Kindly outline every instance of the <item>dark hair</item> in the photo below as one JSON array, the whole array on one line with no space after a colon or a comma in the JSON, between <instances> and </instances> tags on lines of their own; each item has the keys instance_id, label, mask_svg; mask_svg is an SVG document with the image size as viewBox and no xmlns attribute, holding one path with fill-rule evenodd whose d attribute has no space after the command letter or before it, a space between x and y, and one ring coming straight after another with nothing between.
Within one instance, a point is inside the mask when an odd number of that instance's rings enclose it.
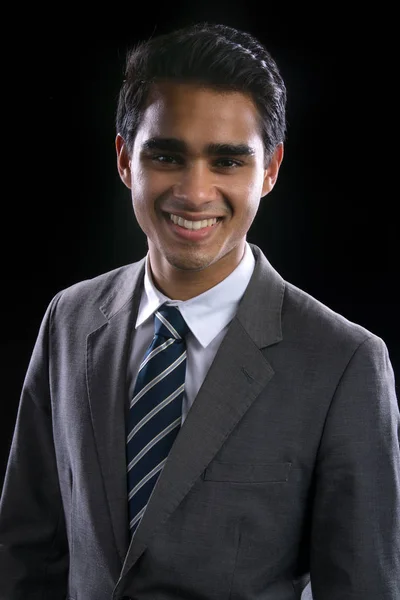
<instances>
[{"instance_id":1,"label":"dark hair","mask_svg":"<svg viewBox=\"0 0 400 600\"><path fill-rule=\"evenodd\" d=\"M125 77L119 93L116 120L117 133L122 135L131 153L136 134L148 97L151 84L160 81L169 81L197 83L223 91L238 91L248 94L253 100L259 111L266 158L268 162L277 144L284 141L286 132L286 88L276 63L264 46L254 37L248 33L220 24L201 23L178 29L169 33L153 37L138 44L127 53Z\"/></svg>"}]
</instances>

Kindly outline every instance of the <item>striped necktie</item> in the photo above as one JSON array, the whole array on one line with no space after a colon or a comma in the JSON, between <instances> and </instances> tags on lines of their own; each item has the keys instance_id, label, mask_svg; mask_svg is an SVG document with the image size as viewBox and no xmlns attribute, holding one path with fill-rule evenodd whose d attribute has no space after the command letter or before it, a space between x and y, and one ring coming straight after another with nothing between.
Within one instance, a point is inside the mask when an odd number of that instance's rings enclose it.
<instances>
[{"instance_id":1,"label":"striped necktie","mask_svg":"<svg viewBox=\"0 0 400 600\"><path fill-rule=\"evenodd\" d=\"M155 331L153 339L145 354L140 366L128 415L127 452L129 517L130 536L133 535L143 515L155 484L167 459L169 452L181 426L182 404L186 366L186 348L185 337L189 329L180 312L175 306L163 305L155 314Z\"/></svg>"}]
</instances>

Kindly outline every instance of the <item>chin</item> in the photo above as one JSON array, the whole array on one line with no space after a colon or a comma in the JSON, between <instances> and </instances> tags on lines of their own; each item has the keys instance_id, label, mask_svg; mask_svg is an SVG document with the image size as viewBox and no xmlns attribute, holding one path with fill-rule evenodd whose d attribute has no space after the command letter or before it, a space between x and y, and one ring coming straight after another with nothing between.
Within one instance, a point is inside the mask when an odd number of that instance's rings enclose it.
<instances>
[{"instance_id":1,"label":"chin","mask_svg":"<svg viewBox=\"0 0 400 600\"><path fill-rule=\"evenodd\" d=\"M169 264L173 267L179 270L184 271L200 271L206 268L216 261L208 256L201 255L200 253L193 253L193 254L188 251L185 255L181 254L166 254L165 257Z\"/></svg>"}]
</instances>

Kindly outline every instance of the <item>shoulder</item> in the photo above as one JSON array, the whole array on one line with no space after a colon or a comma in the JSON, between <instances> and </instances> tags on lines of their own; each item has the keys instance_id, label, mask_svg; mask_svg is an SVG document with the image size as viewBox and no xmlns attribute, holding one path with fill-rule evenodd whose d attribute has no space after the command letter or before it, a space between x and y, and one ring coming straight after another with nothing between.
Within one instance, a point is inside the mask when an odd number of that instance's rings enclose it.
<instances>
[{"instance_id":1,"label":"shoulder","mask_svg":"<svg viewBox=\"0 0 400 600\"><path fill-rule=\"evenodd\" d=\"M108 318L114 314L130 301L142 283L144 272L145 258L139 261L119 267L91 278L79 281L59 291L52 299L47 309L50 317L63 321L69 320L73 322L80 318L90 319L91 316L104 319L104 317Z\"/></svg>"},{"instance_id":2,"label":"shoulder","mask_svg":"<svg viewBox=\"0 0 400 600\"><path fill-rule=\"evenodd\" d=\"M367 381L381 378L391 383L393 375L387 345L381 337L361 324L334 310L309 293L289 282L285 281L281 315L282 339L274 351L276 365L291 365L292 371L300 373L302 377L310 377L318 388L317 380L327 389L335 389L338 381L346 374L358 387L362 381L367 387Z\"/></svg>"},{"instance_id":3,"label":"shoulder","mask_svg":"<svg viewBox=\"0 0 400 600\"><path fill-rule=\"evenodd\" d=\"M361 324L351 320L328 306L310 294L289 282L285 282L285 290L282 307L282 322L283 338L286 342L300 345L315 356L328 357L331 362L332 366L337 362L350 360L356 352L372 356L377 355L387 354L385 342L377 335Z\"/></svg>"},{"instance_id":4,"label":"shoulder","mask_svg":"<svg viewBox=\"0 0 400 600\"><path fill-rule=\"evenodd\" d=\"M312 347L317 347L322 341L328 343L339 343L358 344L375 335L361 324L353 321L338 312L311 294L283 278L281 274L276 271L259 248L252 245L256 260L256 265L252 279L249 285L245 304L247 317L250 321L256 319L261 327L270 327L273 322L277 341L281 339L295 343ZM262 317L254 316L254 312L261 313Z\"/></svg>"}]
</instances>

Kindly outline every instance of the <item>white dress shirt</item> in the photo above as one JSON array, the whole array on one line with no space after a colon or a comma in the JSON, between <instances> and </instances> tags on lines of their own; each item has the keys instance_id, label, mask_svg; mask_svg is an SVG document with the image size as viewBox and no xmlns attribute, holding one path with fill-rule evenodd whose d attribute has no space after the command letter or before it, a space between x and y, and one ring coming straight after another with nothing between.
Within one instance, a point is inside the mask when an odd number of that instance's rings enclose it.
<instances>
[{"instance_id":1,"label":"white dress shirt","mask_svg":"<svg viewBox=\"0 0 400 600\"><path fill-rule=\"evenodd\" d=\"M190 330L186 338L187 354L185 389L183 398L182 419L183 423L213 361L216 353L227 331L229 324L236 313L240 301L246 289L253 272L255 264L255 259L247 241L242 260L233 272L218 284L201 294L188 300L171 300L156 288L152 280L149 264L149 254L146 258L144 286L135 327L136 332L133 338L130 361L128 369L128 386L130 398L132 398L138 369L146 350L154 335L154 313L164 303L177 306L184 318Z\"/></svg>"}]
</instances>

